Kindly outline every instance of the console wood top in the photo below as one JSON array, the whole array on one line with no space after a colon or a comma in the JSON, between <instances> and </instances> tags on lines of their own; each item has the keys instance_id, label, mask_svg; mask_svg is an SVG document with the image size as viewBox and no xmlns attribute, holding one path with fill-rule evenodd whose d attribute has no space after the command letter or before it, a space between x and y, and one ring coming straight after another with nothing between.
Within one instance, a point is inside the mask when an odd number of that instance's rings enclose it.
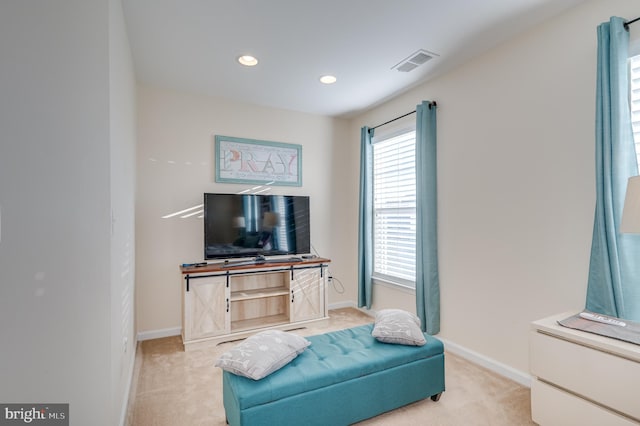
<instances>
[{"instance_id":1,"label":"console wood top","mask_svg":"<svg viewBox=\"0 0 640 426\"><path fill-rule=\"evenodd\" d=\"M330 259L318 257L310 259L304 259L301 261L292 261L288 258L278 259L268 259L263 262L255 262L250 260L246 261L235 261L231 260L227 262L218 262L212 263L202 266L180 266L182 274L203 273L221 273L227 271L260 269L290 267L301 267L322 264L331 263Z\"/></svg>"}]
</instances>

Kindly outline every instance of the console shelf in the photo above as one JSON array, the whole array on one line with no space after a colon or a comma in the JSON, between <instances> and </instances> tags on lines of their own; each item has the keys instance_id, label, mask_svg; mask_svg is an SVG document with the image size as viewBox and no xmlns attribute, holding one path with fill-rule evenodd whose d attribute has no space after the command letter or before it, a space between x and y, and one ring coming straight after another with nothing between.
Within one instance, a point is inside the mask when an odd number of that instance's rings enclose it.
<instances>
[{"instance_id":1,"label":"console shelf","mask_svg":"<svg viewBox=\"0 0 640 426\"><path fill-rule=\"evenodd\" d=\"M259 329L272 327L276 325L289 324L289 317L283 313L279 315L272 315L259 318L250 319L237 321L232 323L232 329L238 332L245 331L249 331L254 332Z\"/></svg>"},{"instance_id":2,"label":"console shelf","mask_svg":"<svg viewBox=\"0 0 640 426\"><path fill-rule=\"evenodd\" d=\"M259 289L240 291L235 291L231 292L231 302L261 298L272 297L285 295L285 296L289 294L289 289L285 287L278 287L280 288L266 289Z\"/></svg>"},{"instance_id":3,"label":"console shelf","mask_svg":"<svg viewBox=\"0 0 640 426\"><path fill-rule=\"evenodd\" d=\"M273 328L282 329L300 328L308 323L328 320L326 282L326 268L331 260L322 258L315 258L304 262L273 259L266 263L257 264L249 263L233 264L228 262L196 267L181 267L183 285L182 298L182 337L185 350L202 343L217 343L244 338L260 330Z\"/></svg>"}]
</instances>

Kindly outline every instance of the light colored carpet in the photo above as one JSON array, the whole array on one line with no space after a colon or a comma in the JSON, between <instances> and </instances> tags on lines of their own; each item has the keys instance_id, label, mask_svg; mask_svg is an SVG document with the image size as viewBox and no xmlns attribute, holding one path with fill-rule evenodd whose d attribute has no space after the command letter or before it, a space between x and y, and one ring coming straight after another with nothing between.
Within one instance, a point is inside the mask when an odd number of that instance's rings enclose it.
<instances>
[{"instance_id":1,"label":"light colored carpet","mask_svg":"<svg viewBox=\"0 0 640 426\"><path fill-rule=\"evenodd\" d=\"M222 398L221 370L213 366L214 361L223 352L237 343L230 342L187 352L183 351L180 336L140 342L138 346L127 419L127 424L131 426L153 426L200 425L222 426L226 424ZM360 426L444 425L451 426L466 425L509 426L534 425L530 417L530 394L529 389L458 357L445 352L445 376L446 390L438 403L426 399L359 423ZM306 336L347 328L372 322L372 318L355 309L348 308L330 311L330 322L326 325L293 331Z\"/></svg>"}]
</instances>

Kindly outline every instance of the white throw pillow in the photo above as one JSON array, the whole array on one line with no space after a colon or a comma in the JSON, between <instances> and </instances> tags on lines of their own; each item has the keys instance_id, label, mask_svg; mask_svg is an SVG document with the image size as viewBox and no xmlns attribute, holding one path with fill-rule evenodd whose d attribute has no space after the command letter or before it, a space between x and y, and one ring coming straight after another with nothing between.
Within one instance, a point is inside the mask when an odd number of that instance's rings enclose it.
<instances>
[{"instance_id":1,"label":"white throw pillow","mask_svg":"<svg viewBox=\"0 0 640 426\"><path fill-rule=\"evenodd\" d=\"M421 346L425 344L426 340L420 328L420 319L415 315L409 312L399 309L385 309L377 312L375 319L375 324L371 335L381 342L406 345Z\"/></svg>"},{"instance_id":2,"label":"white throw pillow","mask_svg":"<svg viewBox=\"0 0 640 426\"><path fill-rule=\"evenodd\" d=\"M311 343L303 337L290 333L278 330L268 330L253 335L220 356L214 365L232 373L256 380L261 379L283 367L305 350Z\"/></svg>"}]
</instances>

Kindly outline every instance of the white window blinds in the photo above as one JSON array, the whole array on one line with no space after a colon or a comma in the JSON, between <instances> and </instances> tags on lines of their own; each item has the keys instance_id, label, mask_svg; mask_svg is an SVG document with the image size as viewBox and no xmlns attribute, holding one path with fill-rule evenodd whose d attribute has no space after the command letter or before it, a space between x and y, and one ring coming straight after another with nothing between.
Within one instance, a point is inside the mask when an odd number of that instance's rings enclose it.
<instances>
[{"instance_id":1,"label":"white window blinds","mask_svg":"<svg viewBox=\"0 0 640 426\"><path fill-rule=\"evenodd\" d=\"M415 287L416 222L416 184L415 161L415 130L392 137L373 142L373 190L374 202L373 247L374 257L373 276L377 278L406 286Z\"/></svg>"}]
</instances>

